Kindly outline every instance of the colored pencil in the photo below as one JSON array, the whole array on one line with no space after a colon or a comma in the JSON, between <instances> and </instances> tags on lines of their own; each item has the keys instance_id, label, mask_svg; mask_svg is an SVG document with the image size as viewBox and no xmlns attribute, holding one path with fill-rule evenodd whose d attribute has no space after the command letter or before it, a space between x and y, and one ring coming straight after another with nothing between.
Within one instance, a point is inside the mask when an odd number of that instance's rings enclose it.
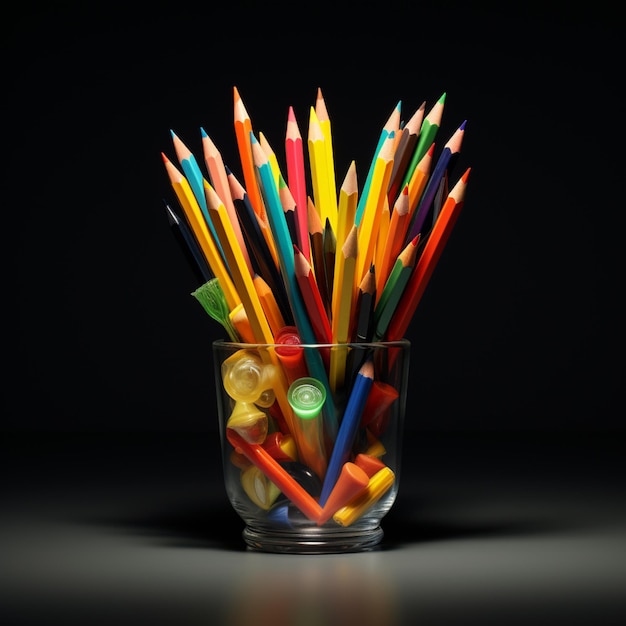
<instances>
[{"instance_id":1,"label":"colored pencil","mask_svg":"<svg viewBox=\"0 0 626 626\"><path fill-rule=\"evenodd\" d=\"M385 194L378 228L375 234L376 242L374 250L374 257L371 263L377 267L382 264L384 254L388 239L389 234L391 213L387 194Z\"/></svg>"},{"instance_id":2,"label":"colored pencil","mask_svg":"<svg viewBox=\"0 0 626 626\"><path fill-rule=\"evenodd\" d=\"M394 263L401 251L404 244L404 239L407 227L408 227L409 191L408 185L406 185L394 205L389 222L389 227L382 257L380 261L376 263L376 276L377 286L381 291L390 273Z\"/></svg>"},{"instance_id":3,"label":"colored pencil","mask_svg":"<svg viewBox=\"0 0 626 626\"><path fill-rule=\"evenodd\" d=\"M253 284L262 308L271 330L275 342L277 333L286 325L281 308L276 298L276 295L270 286L258 273L253 276Z\"/></svg>"},{"instance_id":4,"label":"colored pencil","mask_svg":"<svg viewBox=\"0 0 626 626\"><path fill-rule=\"evenodd\" d=\"M411 239L421 232L432 205L435 196L442 178L445 176L451 160L460 152L465 131L466 121L463 121L461 125L457 128L445 144L443 149L429 178L416 210L412 218L412 222L409 229L409 239Z\"/></svg>"},{"instance_id":5,"label":"colored pencil","mask_svg":"<svg viewBox=\"0 0 626 626\"><path fill-rule=\"evenodd\" d=\"M230 276L226 265L209 229L205 218L187 180L166 155L161 153L162 158L168 177L190 225L213 273L219 280L229 307L231 311L242 302Z\"/></svg>"},{"instance_id":6,"label":"colored pencil","mask_svg":"<svg viewBox=\"0 0 626 626\"><path fill-rule=\"evenodd\" d=\"M409 220L405 229L405 235L408 230L412 216L413 216L426 185L430 174L435 147L434 142L421 159L414 171L408 184L409 190L409 203L408 214Z\"/></svg>"},{"instance_id":7,"label":"colored pencil","mask_svg":"<svg viewBox=\"0 0 626 626\"><path fill-rule=\"evenodd\" d=\"M402 184L411 159L417 145L425 110L425 100L413 114L402 129L400 135L394 154L394 164L389 182L388 197L389 204L392 208L403 188Z\"/></svg>"},{"instance_id":8,"label":"colored pencil","mask_svg":"<svg viewBox=\"0 0 626 626\"><path fill-rule=\"evenodd\" d=\"M415 267L392 317L387 330L387 338L392 341L404 337L413 316L457 220L464 203L468 180L471 168L467 168L465 172L452 188L443 205L438 218L418 259Z\"/></svg>"},{"instance_id":9,"label":"colored pencil","mask_svg":"<svg viewBox=\"0 0 626 626\"><path fill-rule=\"evenodd\" d=\"M267 214L276 242L279 255L281 273L287 286L287 293L294 321L303 343L308 344L316 344L316 338L301 294L297 282L295 271L293 247L276 187L267 157L255 137L251 133L251 144L254 161L260 182L259 186L265 203L267 207ZM305 349L305 357L311 375L324 383L328 389L328 381L324 363L320 352L313 349ZM333 401L329 392L324 408L324 416L327 436L332 440L335 438L338 424Z\"/></svg>"},{"instance_id":10,"label":"colored pencil","mask_svg":"<svg viewBox=\"0 0 626 626\"><path fill-rule=\"evenodd\" d=\"M292 323L290 308L284 282L281 276L279 268L275 261L267 241L261 229L261 222L255 213L245 189L233 172L226 168L229 185L234 204L251 256L254 261L253 269L269 284L273 291L287 323ZM269 225L264 228L269 232Z\"/></svg>"},{"instance_id":11,"label":"colored pencil","mask_svg":"<svg viewBox=\"0 0 626 626\"><path fill-rule=\"evenodd\" d=\"M336 251L336 236L328 218L327 218L324 226L323 235L324 269L323 284L324 288L321 292L325 305L327 313L330 317L332 305L332 293L334 281L334 274Z\"/></svg>"},{"instance_id":12,"label":"colored pencil","mask_svg":"<svg viewBox=\"0 0 626 626\"><path fill-rule=\"evenodd\" d=\"M401 187L408 183L417 165L431 145L434 142L442 120L446 97L446 93L444 92L426 115L423 120L420 130L418 141L402 182Z\"/></svg>"},{"instance_id":13,"label":"colored pencil","mask_svg":"<svg viewBox=\"0 0 626 626\"><path fill-rule=\"evenodd\" d=\"M188 264L199 284L202 284L215 277L210 268L194 234L185 218L178 216L166 200L163 200L170 228Z\"/></svg>"},{"instance_id":14,"label":"colored pencil","mask_svg":"<svg viewBox=\"0 0 626 626\"><path fill-rule=\"evenodd\" d=\"M367 359L361 367L358 373L350 394L339 428L335 442L330 456L319 499L319 504L323 507L339 476L343 465L349 458L364 407L374 379L374 367L371 359Z\"/></svg>"},{"instance_id":15,"label":"colored pencil","mask_svg":"<svg viewBox=\"0 0 626 626\"><path fill-rule=\"evenodd\" d=\"M378 142L376 146L362 190L360 194L357 206L355 218L355 223L359 226L363 215L374 173L378 160L378 155L387 141L389 135L394 135L400 130L401 100L396 105L380 131ZM392 144L389 149L393 155L394 142ZM387 191L388 183L385 192Z\"/></svg>"},{"instance_id":16,"label":"colored pencil","mask_svg":"<svg viewBox=\"0 0 626 626\"><path fill-rule=\"evenodd\" d=\"M303 141L293 107L289 106L285 142L285 150L287 173L287 183L296 202L296 211L298 215L298 230L299 234L297 244L304 255L310 262L310 245L308 229L306 172L305 167Z\"/></svg>"},{"instance_id":17,"label":"colored pencil","mask_svg":"<svg viewBox=\"0 0 626 626\"><path fill-rule=\"evenodd\" d=\"M358 225L359 233L358 254L356 274L356 280L360 281L374 259L374 250L376 243L376 235L380 222L393 163L393 131L386 138L377 156L364 208L362 219Z\"/></svg>"},{"instance_id":18,"label":"colored pencil","mask_svg":"<svg viewBox=\"0 0 626 626\"><path fill-rule=\"evenodd\" d=\"M294 243L293 248L295 273L297 281L315 336L316 342L325 344L332 343L332 333L326 310L315 275L314 276L310 263Z\"/></svg>"},{"instance_id":19,"label":"colored pencil","mask_svg":"<svg viewBox=\"0 0 626 626\"><path fill-rule=\"evenodd\" d=\"M325 264L324 259L323 232L323 225L318 212L311 198L307 198L307 213L309 237L310 241L311 255L310 261L316 276L324 271Z\"/></svg>"},{"instance_id":20,"label":"colored pencil","mask_svg":"<svg viewBox=\"0 0 626 626\"><path fill-rule=\"evenodd\" d=\"M195 157L189 149L173 131L170 131L177 158L184 174L188 182L189 186L213 237L215 244L223 259L224 257L224 252L207 209L203 186L204 177Z\"/></svg>"},{"instance_id":21,"label":"colored pencil","mask_svg":"<svg viewBox=\"0 0 626 626\"><path fill-rule=\"evenodd\" d=\"M277 184L279 196L284 213L285 219L289 232L292 243L297 245L299 237L299 231L297 222L298 218L295 201L288 186L283 177L279 172Z\"/></svg>"},{"instance_id":22,"label":"colored pencil","mask_svg":"<svg viewBox=\"0 0 626 626\"><path fill-rule=\"evenodd\" d=\"M328 178L329 202L331 203L328 216L327 216L334 231L337 227L337 191L335 175L334 155L332 133L332 127L325 100L321 88L318 87L315 105L315 112L321 129L324 136L324 145L326 153L325 161Z\"/></svg>"},{"instance_id":23,"label":"colored pencil","mask_svg":"<svg viewBox=\"0 0 626 626\"><path fill-rule=\"evenodd\" d=\"M409 280L417 259L418 244L420 237L419 233L403 250L398 257L386 282L374 310L374 332L373 339L378 342L384 338L390 321Z\"/></svg>"},{"instance_id":24,"label":"colored pencil","mask_svg":"<svg viewBox=\"0 0 626 626\"><path fill-rule=\"evenodd\" d=\"M340 260L336 267L336 283L331 303L332 313L331 321L332 343L345 343L350 340L354 295L355 270L357 257L358 245L357 227L353 224L341 248L335 256ZM342 387L345 379L345 367L347 354L346 350L335 348L331 349L330 360L329 380L332 391L336 391Z\"/></svg>"},{"instance_id":25,"label":"colored pencil","mask_svg":"<svg viewBox=\"0 0 626 626\"><path fill-rule=\"evenodd\" d=\"M372 341L373 333L374 309L377 297L376 274L375 267L372 265L361 281L359 286L355 304L356 321L354 332L354 341L359 343Z\"/></svg>"},{"instance_id":26,"label":"colored pencil","mask_svg":"<svg viewBox=\"0 0 626 626\"><path fill-rule=\"evenodd\" d=\"M331 224L335 229L337 218L337 202L335 189L330 187L331 177L329 173L328 153L325 137L313 106L310 110L308 136L307 141L314 203L319 214L323 225L328 217Z\"/></svg>"},{"instance_id":27,"label":"colored pencil","mask_svg":"<svg viewBox=\"0 0 626 626\"><path fill-rule=\"evenodd\" d=\"M201 137L204 161L208 174L210 183L224 204L231 221L237 240L241 248L243 256L249 271L253 275L254 271L252 265L250 257L233 202L226 169L221 153L211 138L201 126Z\"/></svg>"},{"instance_id":28,"label":"colored pencil","mask_svg":"<svg viewBox=\"0 0 626 626\"><path fill-rule=\"evenodd\" d=\"M233 87L234 111L234 125L237 143L244 181L243 181L252 206L256 214L266 221L266 213L265 209L258 185L255 169L250 140L250 134L253 130L251 120L237 87Z\"/></svg>"},{"instance_id":29,"label":"colored pencil","mask_svg":"<svg viewBox=\"0 0 626 626\"><path fill-rule=\"evenodd\" d=\"M244 259L224 204L210 184L205 180L204 185L208 208L212 215L215 227L221 240L224 244L224 250L231 276L239 294L249 320L256 341L264 343L273 343L273 335L259 299L251 276Z\"/></svg>"}]
</instances>

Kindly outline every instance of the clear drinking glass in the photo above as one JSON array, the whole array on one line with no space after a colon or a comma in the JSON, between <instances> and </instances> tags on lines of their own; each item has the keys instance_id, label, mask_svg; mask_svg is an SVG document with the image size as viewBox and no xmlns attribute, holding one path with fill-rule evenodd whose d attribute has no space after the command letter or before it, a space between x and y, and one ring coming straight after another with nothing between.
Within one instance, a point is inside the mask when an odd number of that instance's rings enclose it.
<instances>
[{"instance_id":1,"label":"clear drinking glass","mask_svg":"<svg viewBox=\"0 0 626 626\"><path fill-rule=\"evenodd\" d=\"M248 344L218 340L213 343L214 370L225 489L232 506L244 522L243 538L248 548L261 551L298 554L352 552L374 549L383 539L381 520L390 509L398 491L409 368L410 342L406 340L390 342L329 344Z\"/></svg>"}]
</instances>

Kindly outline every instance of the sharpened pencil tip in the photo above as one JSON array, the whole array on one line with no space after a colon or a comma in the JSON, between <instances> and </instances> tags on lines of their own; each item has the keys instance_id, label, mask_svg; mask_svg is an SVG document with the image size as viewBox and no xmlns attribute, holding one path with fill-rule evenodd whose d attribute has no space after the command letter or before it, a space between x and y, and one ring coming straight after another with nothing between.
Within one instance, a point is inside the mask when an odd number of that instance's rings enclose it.
<instances>
[{"instance_id":1,"label":"sharpened pencil tip","mask_svg":"<svg viewBox=\"0 0 626 626\"><path fill-rule=\"evenodd\" d=\"M200 126L201 137L203 138L208 137L208 135L202 126L201 128Z\"/></svg>"},{"instance_id":2,"label":"sharpened pencil tip","mask_svg":"<svg viewBox=\"0 0 626 626\"><path fill-rule=\"evenodd\" d=\"M465 130L466 125L467 121L468 120L464 120L460 126L459 125L459 130Z\"/></svg>"}]
</instances>

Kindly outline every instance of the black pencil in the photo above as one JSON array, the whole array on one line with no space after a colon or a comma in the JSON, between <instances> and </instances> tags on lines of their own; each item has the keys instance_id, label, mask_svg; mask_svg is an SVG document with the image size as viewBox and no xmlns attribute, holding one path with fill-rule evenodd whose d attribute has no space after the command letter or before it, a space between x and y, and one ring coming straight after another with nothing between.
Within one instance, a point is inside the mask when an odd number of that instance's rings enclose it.
<instances>
[{"instance_id":1,"label":"black pencil","mask_svg":"<svg viewBox=\"0 0 626 626\"><path fill-rule=\"evenodd\" d=\"M251 259L255 272L265 280L272 290L286 323L293 324L292 314L284 282L279 269L276 265L266 240L263 235L255 212L245 189L230 169L226 166L227 176L235 209L239 218L243 234L251 254Z\"/></svg>"},{"instance_id":2,"label":"black pencil","mask_svg":"<svg viewBox=\"0 0 626 626\"><path fill-rule=\"evenodd\" d=\"M202 252L195 236L185 219L178 216L167 201L163 199L171 231L176 239L180 248L186 259L199 284L203 284L215 276L209 266Z\"/></svg>"}]
</instances>

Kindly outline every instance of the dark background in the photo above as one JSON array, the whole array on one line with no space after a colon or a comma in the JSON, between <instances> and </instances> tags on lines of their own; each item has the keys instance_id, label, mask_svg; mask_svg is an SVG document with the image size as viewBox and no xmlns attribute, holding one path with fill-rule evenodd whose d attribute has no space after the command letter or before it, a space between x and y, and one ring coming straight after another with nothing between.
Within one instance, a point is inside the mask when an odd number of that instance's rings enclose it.
<instances>
[{"instance_id":1,"label":"dark background","mask_svg":"<svg viewBox=\"0 0 626 626\"><path fill-rule=\"evenodd\" d=\"M281 159L288 106L293 105L304 133L318 87L322 88L333 124L337 178L341 181L352 158L363 182L381 126L400 99L405 119L425 100L429 109L444 91L448 94L438 141L443 143L465 118L468 124L455 176L472 166L465 206L407 335L413 342L413 429L611 429L623 427L622 258L618 226L623 210L620 199L622 109L618 110L620 20L599 5L560 8L537 3L520 8L446 3L446 9L402 1L368 9L356 2L297 10L288 4L248 2L214 8L152 3L148 10L66 2L54 9L25 1L3 28L3 198L5 321L3 425L10 430L214 430L211 343L222 331L189 293L198 286L169 229L161 199L175 200L160 157L161 150L176 162L169 132L174 130L203 164L199 128L204 127L241 180L233 123L232 86L239 89L256 131L263 131Z\"/></svg>"},{"instance_id":2,"label":"dark background","mask_svg":"<svg viewBox=\"0 0 626 626\"><path fill-rule=\"evenodd\" d=\"M12 6L0 26L2 266L5 301L0 448L0 604L3 624L183 624L293 623L431 624L624 624L625 535L623 192L623 17L598 2L560 7L552 3L333 3L259 2L195 3L21 3ZM468 120L456 176L472 166L465 204L408 332L413 345L402 482L397 502L384 520L385 540L381 552L324 558L247 554L241 536L242 525L223 492L210 344L222 331L190 294L198 285L170 230L161 200L175 201L160 154L175 158L170 129L201 157L200 126L209 133L234 173L240 173L233 121L232 86L237 86L253 122L281 156L288 108L293 105L302 130L320 86L332 120L337 178L342 179L352 158L363 181L382 125L400 99L405 119L425 100L428 109L447 92L439 144Z\"/></svg>"}]
</instances>

